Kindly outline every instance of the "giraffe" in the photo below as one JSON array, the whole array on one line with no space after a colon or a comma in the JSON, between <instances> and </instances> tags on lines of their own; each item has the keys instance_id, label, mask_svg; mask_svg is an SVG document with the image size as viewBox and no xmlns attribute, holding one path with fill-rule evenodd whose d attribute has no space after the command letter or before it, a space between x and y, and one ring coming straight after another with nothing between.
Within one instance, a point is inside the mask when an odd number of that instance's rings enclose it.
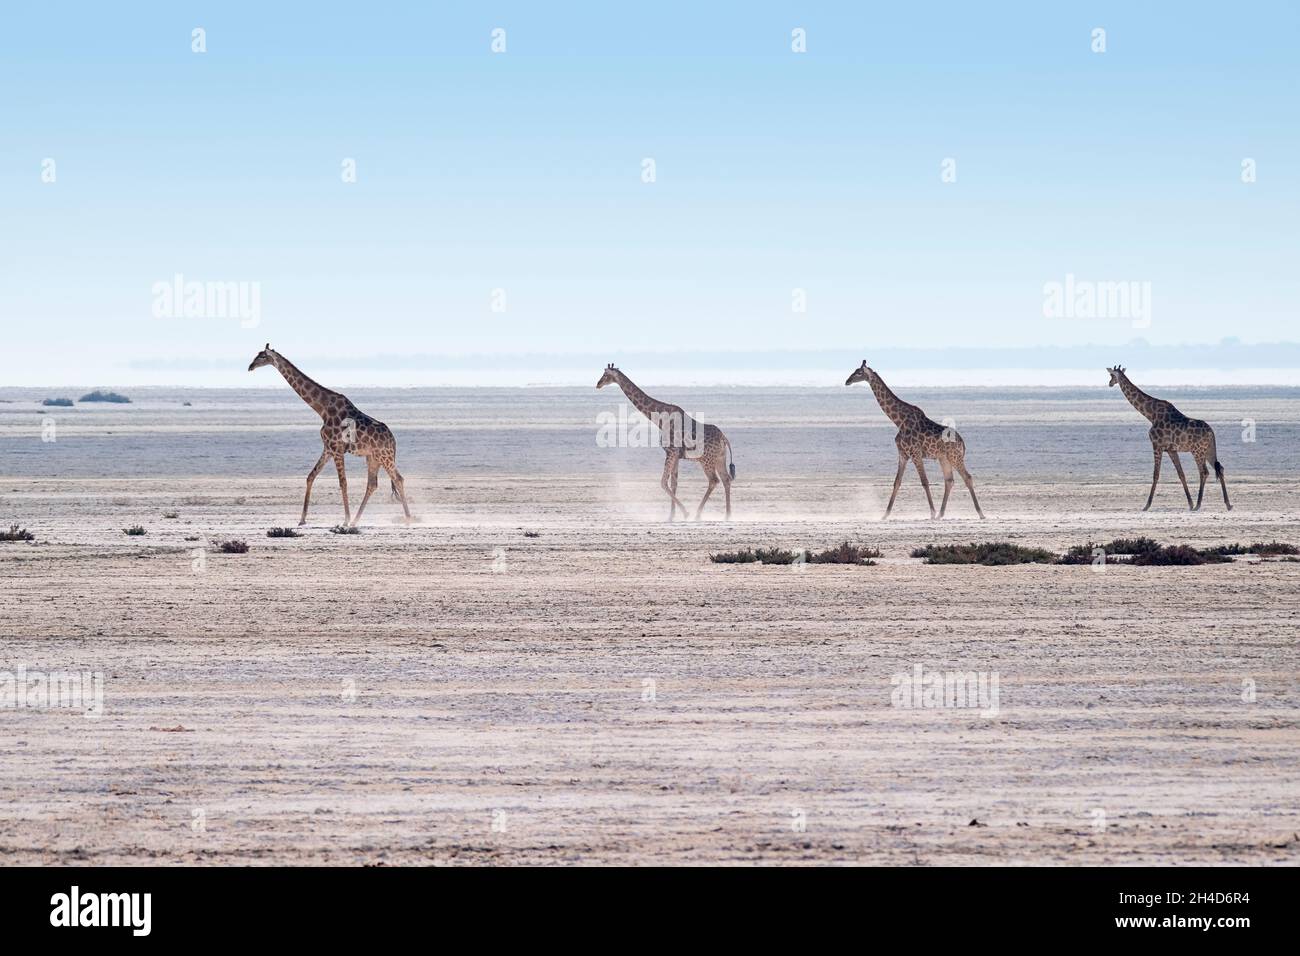
<instances>
[{"instance_id":1,"label":"giraffe","mask_svg":"<svg viewBox=\"0 0 1300 956\"><path fill-rule=\"evenodd\" d=\"M599 389L610 383L617 384L637 410L659 429L661 445L667 454L660 484L671 499L668 521L674 521L678 507L685 519L689 512L677 497L678 469L682 458L698 461L708 478L708 487L695 514L695 520L699 520L705 505L719 482L724 486L727 521L731 518L731 499L730 486L736 472L733 456L729 465L727 459L731 452L730 442L717 426L698 423L677 406L653 399L632 382L626 375L610 363L595 386Z\"/></svg>"},{"instance_id":2,"label":"giraffe","mask_svg":"<svg viewBox=\"0 0 1300 956\"><path fill-rule=\"evenodd\" d=\"M953 469L959 472L969 490L977 513L982 520L984 516L977 499L972 478L965 465L965 443L957 432L929 419L919 407L902 401L888 387L874 370L868 367L864 359L861 366L853 371L845 383L846 387L862 380L868 382L881 408L899 429L894 441L898 450L898 467L890 499L882 520L889 518L908 461L913 462L926 494L932 520L936 516L927 476L923 462L925 458L938 460L944 476L944 494L937 518L943 518L954 482Z\"/></svg>"},{"instance_id":3,"label":"giraffe","mask_svg":"<svg viewBox=\"0 0 1300 956\"><path fill-rule=\"evenodd\" d=\"M389 476L394 500L400 500L408 522L411 517L404 490L404 479L395 466L396 446L394 436L385 424L363 413L344 395L325 388L309 378L267 344L248 366L250 372L267 365L273 365L297 393L324 421L320 434L324 447L319 459L307 476L305 497L299 526L305 525L313 483L328 459L332 458L336 466L345 512L345 525L355 526L378 483L378 470L382 466ZM366 458L368 467L366 492L354 518L350 513L345 467L345 454L349 452Z\"/></svg>"},{"instance_id":4,"label":"giraffe","mask_svg":"<svg viewBox=\"0 0 1300 956\"><path fill-rule=\"evenodd\" d=\"M1148 433L1152 446L1154 461L1152 485L1144 510L1150 509L1160 474L1162 455L1169 454L1184 489L1190 511L1200 510L1209 469L1206 462L1211 462L1221 486L1226 509L1231 510L1224 469L1217 457L1217 446L1213 429L1205 421L1188 418L1167 401L1154 398L1138 389L1127 376L1124 368L1118 365L1107 370L1110 376L1108 387L1119 385L1125 397L1152 425ZM1179 456L1181 451L1190 451L1197 465L1200 481L1196 503L1193 504Z\"/></svg>"}]
</instances>

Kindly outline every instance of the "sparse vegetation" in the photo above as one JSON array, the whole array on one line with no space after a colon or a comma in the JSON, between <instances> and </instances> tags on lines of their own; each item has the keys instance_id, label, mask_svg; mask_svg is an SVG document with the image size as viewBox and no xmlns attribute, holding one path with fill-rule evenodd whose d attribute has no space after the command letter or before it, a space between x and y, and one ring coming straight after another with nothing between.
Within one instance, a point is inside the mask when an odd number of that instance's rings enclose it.
<instances>
[{"instance_id":1,"label":"sparse vegetation","mask_svg":"<svg viewBox=\"0 0 1300 956\"><path fill-rule=\"evenodd\" d=\"M805 559L808 563L843 564L867 566L876 564L873 559L881 556L880 550L872 548L864 548L852 545L846 541L834 548L824 550L818 553L805 552Z\"/></svg>"},{"instance_id":2,"label":"sparse vegetation","mask_svg":"<svg viewBox=\"0 0 1300 956\"><path fill-rule=\"evenodd\" d=\"M274 538L295 538L302 536L296 529L289 527L273 527L266 532L267 537Z\"/></svg>"},{"instance_id":3,"label":"sparse vegetation","mask_svg":"<svg viewBox=\"0 0 1300 956\"><path fill-rule=\"evenodd\" d=\"M162 512L162 517L165 519L177 519L179 515L178 511L172 510Z\"/></svg>"},{"instance_id":4,"label":"sparse vegetation","mask_svg":"<svg viewBox=\"0 0 1300 956\"><path fill-rule=\"evenodd\" d=\"M24 528L20 528L17 524L12 524L8 531L0 531L0 541L8 542L23 541L31 542L35 540L35 536Z\"/></svg>"},{"instance_id":5,"label":"sparse vegetation","mask_svg":"<svg viewBox=\"0 0 1300 956\"><path fill-rule=\"evenodd\" d=\"M71 398L61 397L56 398L47 398L42 401L42 406L53 407L72 407L74 403Z\"/></svg>"},{"instance_id":6,"label":"sparse vegetation","mask_svg":"<svg viewBox=\"0 0 1300 956\"><path fill-rule=\"evenodd\" d=\"M1198 565L1208 563L1220 563L1232 561L1230 557L1205 550L1196 549L1186 545L1170 545L1133 555L1128 563L1141 566L1168 565Z\"/></svg>"},{"instance_id":7,"label":"sparse vegetation","mask_svg":"<svg viewBox=\"0 0 1300 956\"><path fill-rule=\"evenodd\" d=\"M345 535L353 535L360 534L360 529L354 526L339 525L330 528L331 533Z\"/></svg>"},{"instance_id":8,"label":"sparse vegetation","mask_svg":"<svg viewBox=\"0 0 1300 956\"><path fill-rule=\"evenodd\" d=\"M774 548L758 548L756 549L744 549L732 552L724 552L710 555L710 560L715 563L741 564L758 563L777 565L790 565L796 560L796 552L784 549Z\"/></svg>"},{"instance_id":9,"label":"sparse vegetation","mask_svg":"<svg viewBox=\"0 0 1300 956\"><path fill-rule=\"evenodd\" d=\"M1300 548L1292 544L1278 541L1270 542L1256 542L1249 545L1236 544L1220 546L1214 548L1202 549L1204 553L1213 553L1221 555L1241 555L1252 554L1262 557L1271 557L1287 555L1300 555Z\"/></svg>"},{"instance_id":10,"label":"sparse vegetation","mask_svg":"<svg viewBox=\"0 0 1300 956\"><path fill-rule=\"evenodd\" d=\"M924 558L927 564L978 564L988 566L1000 566L1029 563L1053 563L1057 556L1042 548L1031 548L1003 541L993 542L972 543L964 545L928 545L911 551L911 557Z\"/></svg>"},{"instance_id":11,"label":"sparse vegetation","mask_svg":"<svg viewBox=\"0 0 1300 956\"><path fill-rule=\"evenodd\" d=\"M231 540L214 541L213 543L219 552L231 554L241 554L249 552L249 545L243 540L230 539Z\"/></svg>"},{"instance_id":12,"label":"sparse vegetation","mask_svg":"<svg viewBox=\"0 0 1300 956\"><path fill-rule=\"evenodd\" d=\"M96 389L82 396L78 401L83 403L90 402L125 403L131 403L131 399L118 393L110 391Z\"/></svg>"},{"instance_id":13,"label":"sparse vegetation","mask_svg":"<svg viewBox=\"0 0 1300 956\"><path fill-rule=\"evenodd\" d=\"M1149 538L1142 537L1133 539L1116 539L1107 544L1088 543L1071 547L1056 563L1061 564L1090 564L1094 559L1095 549L1100 548L1105 552L1105 559L1108 564L1131 564L1141 566L1159 566L1198 565L1208 563L1223 563L1231 560L1231 556L1251 554L1270 557L1300 554L1300 549L1283 542L1257 542L1250 545L1232 544L1199 549L1186 545L1163 545Z\"/></svg>"},{"instance_id":14,"label":"sparse vegetation","mask_svg":"<svg viewBox=\"0 0 1300 956\"><path fill-rule=\"evenodd\" d=\"M537 538L541 537L540 532L534 531L523 531L523 537L528 538Z\"/></svg>"},{"instance_id":15,"label":"sparse vegetation","mask_svg":"<svg viewBox=\"0 0 1300 956\"><path fill-rule=\"evenodd\" d=\"M123 533L128 536L142 536L147 534L146 529L139 525L135 525L122 529Z\"/></svg>"},{"instance_id":16,"label":"sparse vegetation","mask_svg":"<svg viewBox=\"0 0 1300 956\"><path fill-rule=\"evenodd\" d=\"M845 542L838 546L815 554L808 550L798 551L780 548L757 548L711 554L710 559L713 563L736 564L760 563L767 565L790 565L800 561L808 563L867 565L875 564L870 558L879 557L879 550L857 547Z\"/></svg>"}]
</instances>

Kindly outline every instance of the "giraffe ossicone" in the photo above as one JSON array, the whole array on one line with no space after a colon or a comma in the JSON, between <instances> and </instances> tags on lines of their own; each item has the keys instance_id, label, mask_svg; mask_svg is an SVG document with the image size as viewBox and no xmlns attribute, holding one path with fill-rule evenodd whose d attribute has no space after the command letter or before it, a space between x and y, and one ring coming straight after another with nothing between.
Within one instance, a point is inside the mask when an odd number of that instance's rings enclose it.
<instances>
[{"instance_id":1,"label":"giraffe ossicone","mask_svg":"<svg viewBox=\"0 0 1300 956\"><path fill-rule=\"evenodd\" d=\"M300 397L323 419L320 434L324 451L307 476L305 496L299 525L305 525L314 480L331 457L336 466L345 512L345 525L355 526L378 483L378 473L381 466L388 474L394 499L401 502L407 521L412 519L404 489L404 480L396 465L396 443L391 431L385 424L362 412L345 396L320 385L308 377L268 344L249 365L250 372L267 365L274 366ZM345 456L348 452L367 459L367 488L355 516L351 516L345 469Z\"/></svg>"}]
</instances>

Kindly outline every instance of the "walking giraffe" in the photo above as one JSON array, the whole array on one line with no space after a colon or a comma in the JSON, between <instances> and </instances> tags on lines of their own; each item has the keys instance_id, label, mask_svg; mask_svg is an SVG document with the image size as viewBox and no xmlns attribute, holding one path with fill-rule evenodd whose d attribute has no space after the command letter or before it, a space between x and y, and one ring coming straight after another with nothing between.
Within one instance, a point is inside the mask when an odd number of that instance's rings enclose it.
<instances>
[{"instance_id":1,"label":"walking giraffe","mask_svg":"<svg viewBox=\"0 0 1300 956\"><path fill-rule=\"evenodd\" d=\"M273 365L304 401L321 416L324 423L319 432L325 449L308 475L300 525L305 525L313 482L331 456L336 466L345 512L345 525L355 526L378 483L378 470L382 466L389 476L394 500L401 501L407 520L411 517L404 490L404 479L395 466L396 446L394 436L385 424L363 413L344 395L325 388L309 378L282 356L271 349L268 343L249 365L249 372L266 365ZM366 492L354 518L350 514L345 468L346 452L367 458L368 471Z\"/></svg>"},{"instance_id":2,"label":"walking giraffe","mask_svg":"<svg viewBox=\"0 0 1300 956\"><path fill-rule=\"evenodd\" d=\"M708 478L708 487L695 514L695 520L699 520L705 505L719 482L723 483L726 505L726 520L731 518L730 484L735 475L734 455L729 466L726 460L731 451L730 442L717 426L696 422L679 407L651 398L611 363L606 368L596 386L598 390L611 382L617 384L637 410L659 429L661 446L665 449L666 457L661 484L671 499L669 521L674 521L677 507L682 509L683 518L689 514L676 495L679 464L683 458L698 461Z\"/></svg>"},{"instance_id":3,"label":"walking giraffe","mask_svg":"<svg viewBox=\"0 0 1300 956\"><path fill-rule=\"evenodd\" d=\"M925 458L937 460L943 472L945 485L938 518L943 518L954 482L953 471L959 472L969 490L978 516L984 518L975 491L972 477L964 465L965 442L957 432L929 419L919 407L902 401L888 388L881 377L864 362L845 381L846 387L862 380L868 382L881 408L899 429L895 439L899 457L897 471L890 499L882 520L889 517L908 461L913 462L926 494L932 520L936 517L928 480L923 462Z\"/></svg>"},{"instance_id":4,"label":"walking giraffe","mask_svg":"<svg viewBox=\"0 0 1300 956\"><path fill-rule=\"evenodd\" d=\"M1184 489L1190 510L1196 511L1201 508L1208 471L1207 461L1212 463L1221 486L1226 509L1231 510L1224 469L1217 457L1217 443L1211 426L1204 421L1187 418L1168 401L1157 399L1143 392L1132 383L1122 366L1106 369L1110 375L1109 387L1118 384L1128 401L1152 423L1149 433L1154 459L1152 486L1143 512L1150 509L1160 474L1162 457L1166 452L1172 461ZM1195 506L1192 501L1179 456L1182 451L1190 451L1197 465L1200 481Z\"/></svg>"}]
</instances>

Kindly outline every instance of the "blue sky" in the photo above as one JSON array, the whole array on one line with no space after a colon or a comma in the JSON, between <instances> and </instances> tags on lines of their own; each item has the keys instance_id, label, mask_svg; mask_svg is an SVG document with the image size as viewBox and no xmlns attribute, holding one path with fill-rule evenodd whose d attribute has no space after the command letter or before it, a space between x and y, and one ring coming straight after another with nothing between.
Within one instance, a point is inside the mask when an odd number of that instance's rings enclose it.
<instances>
[{"instance_id":1,"label":"blue sky","mask_svg":"<svg viewBox=\"0 0 1300 956\"><path fill-rule=\"evenodd\" d=\"M249 385L244 366L266 339L293 358L358 362L345 380L364 381L380 355L546 352L699 351L1121 344L1139 335L1153 344L1294 340L1300 288L1300 7L1267 1L1244 8L1194 3L826 4L378 4L327 9L305 4L30 4L0 13L0 301L11 384L152 382ZM1150 323L1138 332L1127 318L1045 318L1043 286L1069 274L1084 280L1150 282ZM192 281L259 283L257 327L226 317L155 317L153 285L179 274ZM806 29L807 53L790 51L793 28ZM506 53L491 53L492 29L506 30ZM1257 182L1241 182L1242 159L1256 160ZM193 28L205 29L207 53L191 52ZM1106 29L1106 53L1091 51L1093 28ZM807 312L791 311L793 289L805 289ZM356 159L357 182L342 182L344 159ZM940 180L945 158L956 160L956 183ZM654 159L656 182L642 182L642 159ZM55 182L42 182L43 160L54 159ZM505 311L493 312L493 289L504 290Z\"/></svg>"}]
</instances>

